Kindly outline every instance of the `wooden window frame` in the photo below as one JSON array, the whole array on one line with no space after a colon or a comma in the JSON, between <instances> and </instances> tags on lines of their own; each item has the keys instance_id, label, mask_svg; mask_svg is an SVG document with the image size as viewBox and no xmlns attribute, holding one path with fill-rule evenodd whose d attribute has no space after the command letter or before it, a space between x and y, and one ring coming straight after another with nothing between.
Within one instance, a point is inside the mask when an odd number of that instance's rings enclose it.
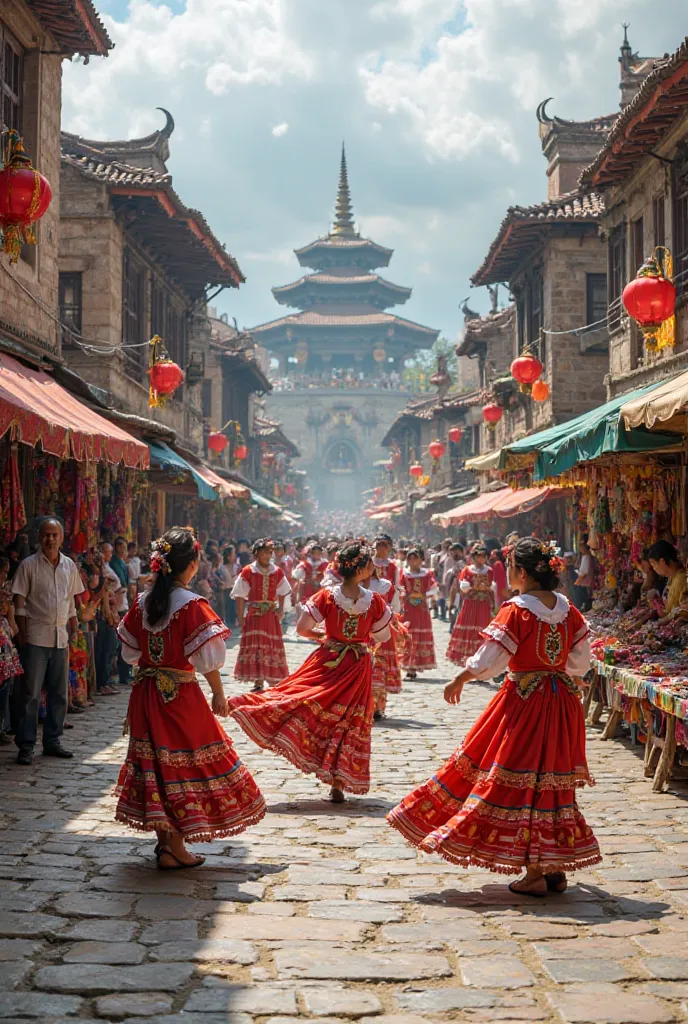
<instances>
[{"instance_id":1,"label":"wooden window frame","mask_svg":"<svg viewBox=\"0 0 688 1024\"><path fill-rule=\"evenodd\" d=\"M594 324L600 320L605 318L607 313L607 295L608 279L606 273L586 273L586 326ZM602 303L596 308L597 304L594 293L598 289L605 294Z\"/></svg>"},{"instance_id":2,"label":"wooden window frame","mask_svg":"<svg viewBox=\"0 0 688 1024\"><path fill-rule=\"evenodd\" d=\"M653 229L653 234L654 246L666 246L666 204L665 195L662 193L653 198L652 203Z\"/></svg>"},{"instance_id":3,"label":"wooden window frame","mask_svg":"<svg viewBox=\"0 0 688 1024\"><path fill-rule=\"evenodd\" d=\"M145 340L145 268L129 247L125 246L123 253L122 286L122 339L125 364L137 381L144 374L147 367L147 350L143 344ZM133 345L139 346L134 348L127 347Z\"/></svg>"},{"instance_id":4,"label":"wooden window frame","mask_svg":"<svg viewBox=\"0 0 688 1024\"><path fill-rule=\"evenodd\" d=\"M621 298L627 279L626 253L627 247L627 224L625 220L610 232L608 243L608 272L607 276L608 288L608 324L610 333L618 330L621 326L622 307Z\"/></svg>"},{"instance_id":5,"label":"wooden window frame","mask_svg":"<svg viewBox=\"0 0 688 1024\"><path fill-rule=\"evenodd\" d=\"M24 49L2 21L0 21L0 127L15 129L21 134L23 129L24 87L24 67L25 53ZM12 62L11 77L14 81L8 81L8 61ZM12 111L12 115L8 120L7 113Z\"/></svg>"},{"instance_id":6,"label":"wooden window frame","mask_svg":"<svg viewBox=\"0 0 688 1024\"><path fill-rule=\"evenodd\" d=\"M73 334L81 335L83 319L83 275L81 271L73 272L59 272L58 287L59 318L64 327L62 329L62 344L66 346L74 346ZM66 289L71 286L73 294L72 302L66 302L65 296Z\"/></svg>"},{"instance_id":7,"label":"wooden window frame","mask_svg":"<svg viewBox=\"0 0 688 1024\"><path fill-rule=\"evenodd\" d=\"M672 210L673 232L673 260L674 280L679 298L686 294L688 287L688 144L683 143L679 148L672 164Z\"/></svg>"}]
</instances>

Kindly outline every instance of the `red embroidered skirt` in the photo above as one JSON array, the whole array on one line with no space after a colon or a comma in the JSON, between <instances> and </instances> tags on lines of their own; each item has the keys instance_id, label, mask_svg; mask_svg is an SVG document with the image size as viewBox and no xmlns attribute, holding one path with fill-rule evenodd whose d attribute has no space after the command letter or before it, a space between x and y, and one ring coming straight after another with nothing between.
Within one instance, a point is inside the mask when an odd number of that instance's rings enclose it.
<instances>
[{"instance_id":1,"label":"red embroidered skirt","mask_svg":"<svg viewBox=\"0 0 688 1024\"><path fill-rule=\"evenodd\" d=\"M370 740L374 707L371 682L373 661L369 653L361 653L358 658L348 650L337 668L328 668L325 663L337 660L339 654L326 648L319 648L311 654L298 670L278 685L263 693L249 693L229 699L230 712L248 736L261 747L279 753L302 771L330 785L336 782L351 793L367 794L370 784Z\"/></svg>"},{"instance_id":2,"label":"red embroidered skirt","mask_svg":"<svg viewBox=\"0 0 688 1024\"><path fill-rule=\"evenodd\" d=\"M266 680L271 683L279 682L289 674L280 619L277 611L269 610L262 614L258 614L249 608L242 633L239 652L234 672L234 678L244 681L259 681Z\"/></svg>"},{"instance_id":3,"label":"red embroidered skirt","mask_svg":"<svg viewBox=\"0 0 688 1024\"><path fill-rule=\"evenodd\" d=\"M452 632L446 654L447 659L455 663L463 666L468 658L475 654L484 641L480 634L491 621L494 615L494 607L489 593L484 596L475 596L466 597L463 601Z\"/></svg>"},{"instance_id":4,"label":"red embroidered skirt","mask_svg":"<svg viewBox=\"0 0 688 1024\"><path fill-rule=\"evenodd\" d=\"M545 677L527 698L521 696L513 679L508 680L467 734L463 744L432 778L412 792L388 816L388 821L415 846L463 866L474 865L500 873L516 873L529 863L549 872L579 869L601 862L597 840L581 814L576 803L576 788L593 783L586 762L584 716L581 701L558 676Z\"/></svg>"},{"instance_id":5,"label":"red embroidered skirt","mask_svg":"<svg viewBox=\"0 0 688 1024\"><path fill-rule=\"evenodd\" d=\"M187 840L205 840L233 835L260 821L267 811L264 799L253 778L236 753L230 740L214 716L197 682L182 683L177 696L167 704L163 701L154 680L144 680L132 687L128 716L130 736L127 758L120 772L116 792L118 796L116 819L139 831L165 830L179 833Z\"/></svg>"},{"instance_id":6,"label":"red embroidered skirt","mask_svg":"<svg viewBox=\"0 0 688 1024\"><path fill-rule=\"evenodd\" d=\"M373 690L379 689L389 693L400 693L402 688L401 672L398 657L394 632L389 639L376 649L372 680Z\"/></svg>"},{"instance_id":7,"label":"red embroidered skirt","mask_svg":"<svg viewBox=\"0 0 688 1024\"><path fill-rule=\"evenodd\" d=\"M408 622L411 639L402 657L402 664L407 670L416 671L435 668L436 664L435 650L431 616L426 603L416 604L406 600L402 617L404 621Z\"/></svg>"}]
</instances>

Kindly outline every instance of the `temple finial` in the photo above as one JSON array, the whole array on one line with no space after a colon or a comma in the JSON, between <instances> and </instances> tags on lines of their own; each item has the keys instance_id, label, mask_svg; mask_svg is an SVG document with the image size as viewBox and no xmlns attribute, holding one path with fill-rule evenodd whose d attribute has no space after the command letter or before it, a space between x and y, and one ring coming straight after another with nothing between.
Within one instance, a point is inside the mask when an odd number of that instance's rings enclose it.
<instances>
[{"instance_id":1,"label":"temple finial","mask_svg":"<svg viewBox=\"0 0 688 1024\"><path fill-rule=\"evenodd\" d=\"M348 178L345 148L344 142L342 148L339 179L335 211L335 217L331 235L347 235L354 236L356 233L354 224L352 206Z\"/></svg>"}]
</instances>

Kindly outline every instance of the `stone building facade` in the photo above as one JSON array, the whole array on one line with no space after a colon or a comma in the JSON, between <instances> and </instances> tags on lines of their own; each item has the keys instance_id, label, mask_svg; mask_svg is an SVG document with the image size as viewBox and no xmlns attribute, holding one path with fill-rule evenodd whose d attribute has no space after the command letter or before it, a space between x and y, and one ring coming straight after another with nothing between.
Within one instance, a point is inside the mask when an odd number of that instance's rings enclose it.
<instances>
[{"instance_id":1,"label":"stone building facade","mask_svg":"<svg viewBox=\"0 0 688 1024\"><path fill-rule=\"evenodd\" d=\"M606 248L609 282L608 311L610 330L610 364L607 385L610 398L688 367L688 181L688 45L685 41L672 56L654 62L654 69L640 84L629 106L623 111L600 152L581 178L585 185L603 194L606 210L600 222ZM673 253L673 274L678 293L674 346L648 352L637 325L626 315L620 298L624 287L656 246L665 246Z\"/></svg>"},{"instance_id":2,"label":"stone building facade","mask_svg":"<svg viewBox=\"0 0 688 1024\"><path fill-rule=\"evenodd\" d=\"M25 246L17 264L11 265L3 258L0 267L0 348L39 361L44 357L60 359L61 338L56 321L58 302L58 269L57 256L60 202L60 127L62 80L62 61L76 54L87 56L106 56L112 45L92 5L70 0L60 3L33 3L29 0L7 0L0 8L0 121L4 127L17 129L23 137L25 147L34 164L49 181L52 191L52 202L36 229L37 247Z\"/></svg>"},{"instance_id":3,"label":"stone building facade","mask_svg":"<svg viewBox=\"0 0 688 1024\"><path fill-rule=\"evenodd\" d=\"M174 121L166 111L166 126L143 139L103 142L62 133L62 156L59 261L59 292L64 354L71 368L106 393L114 408L153 419L174 430L181 443L201 454L204 444L202 390L210 332L205 311L209 291L238 286L244 280L237 263L217 240L201 214L186 207L173 188L166 164ZM161 335L170 356L185 370L185 382L163 408L148 410L149 339Z\"/></svg>"}]
</instances>

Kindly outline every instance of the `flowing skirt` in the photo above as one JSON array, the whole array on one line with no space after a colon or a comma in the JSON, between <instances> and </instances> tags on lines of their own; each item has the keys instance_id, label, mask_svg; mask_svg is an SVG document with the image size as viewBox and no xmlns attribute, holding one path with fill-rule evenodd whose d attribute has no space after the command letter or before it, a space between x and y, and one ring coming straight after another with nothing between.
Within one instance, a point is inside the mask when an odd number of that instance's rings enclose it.
<instances>
[{"instance_id":1,"label":"flowing skirt","mask_svg":"<svg viewBox=\"0 0 688 1024\"><path fill-rule=\"evenodd\" d=\"M447 659L456 664L463 666L468 658L475 654L482 644L483 640L481 633L493 618L494 610L491 593L479 594L475 592L463 599L450 639L446 654Z\"/></svg>"},{"instance_id":2,"label":"flowing skirt","mask_svg":"<svg viewBox=\"0 0 688 1024\"><path fill-rule=\"evenodd\" d=\"M188 840L205 840L237 834L261 820L266 812L265 801L253 778L236 753L232 743L214 716L197 682L182 683L177 697L168 703L164 702L154 681L149 679L135 684L130 695L128 717L130 736L127 758L120 772L116 791L118 796L116 819L139 831L163 830L178 833Z\"/></svg>"},{"instance_id":3,"label":"flowing skirt","mask_svg":"<svg viewBox=\"0 0 688 1024\"><path fill-rule=\"evenodd\" d=\"M338 653L323 647L314 651L298 670L278 685L265 692L239 695L229 700L230 712L249 737L261 747L281 755L302 771L330 785L336 784L353 793L368 793L370 782L370 740L374 708L372 689L372 659L370 654L345 650L338 667L327 667L326 663L338 661Z\"/></svg>"},{"instance_id":4,"label":"flowing skirt","mask_svg":"<svg viewBox=\"0 0 688 1024\"><path fill-rule=\"evenodd\" d=\"M265 680L272 684L284 679L289 673L286 656L281 623L278 612L272 609L260 615L249 608L242 633L239 652L233 676L239 680L252 682Z\"/></svg>"},{"instance_id":5,"label":"flowing skirt","mask_svg":"<svg viewBox=\"0 0 688 1024\"><path fill-rule=\"evenodd\" d=\"M500 873L517 873L526 865L538 866L546 872L580 869L601 862L597 840L577 807L576 788L593 783L586 763L584 715L580 698L560 676L544 677L526 697L510 677L467 734L463 744L432 778L412 792L388 815L388 821L416 847L463 866L474 865Z\"/></svg>"},{"instance_id":6,"label":"flowing skirt","mask_svg":"<svg viewBox=\"0 0 688 1024\"><path fill-rule=\"evenodd\" d=\"M408 671L420 671L437 667L431 617L425 598L421 604L415 604L406 599L402 618L409 624L411 640L406 649L402 658L402 664Z\"/></svg>"}]
</instances>

